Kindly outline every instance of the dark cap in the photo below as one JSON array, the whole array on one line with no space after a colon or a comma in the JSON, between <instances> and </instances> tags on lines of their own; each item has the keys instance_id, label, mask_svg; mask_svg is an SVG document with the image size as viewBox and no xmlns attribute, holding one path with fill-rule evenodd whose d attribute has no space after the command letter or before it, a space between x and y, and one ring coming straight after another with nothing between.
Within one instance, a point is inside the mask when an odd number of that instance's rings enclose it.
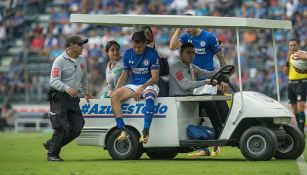
<instances>
[{"instance_id":1,"label":"dark cap","mask_svg":"<svg viewBox=\"0 0 307 175\"><path fill-rule=\"evenodd\" d=\"M66 47L68 47L70 43L75 44L82 44L82 45L88 42L88 39L85 39L80 36L81 35L74 34L72 34L68 36L66 40Z\"/></svg>"},{"instance_id":2,"label":"dark cap","mask_svg":"<svg viewBox=\"0 0 307 175\"><path fill-rule=\"evenodd\" d=\"M133 33L132 37L132 41L136 43L145 43L146 42L146 38L144 32L143 31L140 31Z\"/></svg>"}]
</instances>

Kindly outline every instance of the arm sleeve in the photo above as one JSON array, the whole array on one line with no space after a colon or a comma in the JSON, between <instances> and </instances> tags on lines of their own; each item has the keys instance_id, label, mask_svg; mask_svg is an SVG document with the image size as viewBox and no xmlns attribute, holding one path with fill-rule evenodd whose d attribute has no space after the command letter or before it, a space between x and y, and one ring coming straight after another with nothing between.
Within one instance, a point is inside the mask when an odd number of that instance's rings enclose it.
<instances>
[{"instance_id":1,"label":"arm sleeve","mask_svg":"<svg viewBox=\"0 0 307 175\"><path fill-rule=\"evenodd\" d=\"M182 44L187 42L188 38L188 34L186 32L180 36L178 40L179 40L180 44L181 42Z\"/></svg>"},{"instance_id":2,"label":"arm sleeve","mask_svg":"<svg viewBox=\"0 0 307 175\"><path fill-rule=\"evenodd\" d=\"M152 59L151 60L150 65L150 69L153 70L159 70L160 68L159 56L158 55L156 51L153 51Z\"/></svg>"},{"instance_id":3,"label":"arm sleeve","mask_svg":"<svg viewBox=\"0 0 307 175\"><path fill-rule=\"evenodd\" d=\"M212 77L217 71L210 71L203 69L202 69L195 65L193 65L193 69L195 70L197 74L197 78L203 79L207 79Z\"/></svg>"},{"instance_id":4,"label":"arm sleeve","mask_svg":"<svg viewBox=\"0 0 307 175\"><path fill-rule=\"evenodd\" d=\"M130 70L129 61L128 53L127 50L124 54L123 61L123 69L126 70Z\"/></svg>"},{"instance_id":5,"label":"arm sleeve","mask_svg":"<svg viewBox=\"0 0 307 175\"><path fill-rule=\"evenodd\" d=\"M198 81L194 81L189 79L185 73L184 70L184 68L181 68L177 66L172 66L171 70L171 74L170 76L174 77L174 78L178 83L181 88L185 90L192 89L199 87L205 84L205 82L204 80Z\"/></svg>"},{"instance_id":6,"label":"arm sleeve","mask_svg":"<svg viewBox=\"0 0 307 175\"><path fill-rule=\"evenodd\" d=\"M57 90L60 91L64 91L62 92L68 91L66 90L70 87L69 86L62 82L61 79L61 72L63 68L62 67L62 60L60 59L56 59L53 64L52 66L50 78L50 83L51 87L52 87Z\"/></svg>"},{"instance_id":7,"label":"arm sleeve","mask_svg":"<svg viewBox=\"0 0 307 175\"><path fill-rule=\"evenodd\" d=\"M83 94L88 94L88 84L87 69L87 65L85 59L84 61L85 67L83 71L83 73L81 79L81 84L80 82L81 89Z\"/></svg>"},{"instance_id":8,"label":"arm sleeve","mask_svg":"<svg viewBox=\"0 0 307 175\"><path fill-rule=\"evenodd\" d=\"M217 53L220 51L221 51L221 47L219 43L218 42L217 38L215 36L211 35L209 37L210 47L215 55Z\"/></svg>"}]
</instances>

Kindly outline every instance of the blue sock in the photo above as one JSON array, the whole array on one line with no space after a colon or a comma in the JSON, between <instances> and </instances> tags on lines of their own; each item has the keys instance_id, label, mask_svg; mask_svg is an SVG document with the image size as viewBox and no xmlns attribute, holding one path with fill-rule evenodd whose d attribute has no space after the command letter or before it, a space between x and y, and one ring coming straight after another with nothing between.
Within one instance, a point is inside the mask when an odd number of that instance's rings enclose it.
<instances>
[{"instance_id":1,"label":"blue sock","mask_svg":"<svg viewBox=\"0 0 307 175\"><path fill-rule=\"evenodd\" d=\"M121 117L117 118L115 118L117 124L117 128L121 129L125 128L125 124L123 118Z\"/></svg>"},{"instance_id":2,"label":"blue sock","mask_svg":"<svg viewBox=\"0 0 307 175\"><path fill-rule=\"evenodd\" d=\"M154 107L155 109L154 101L155 95L152 93L146 93L145 96L145 100L146 104L145 105L145 110L146 108L144 115L144 129L148 129L149 131L151 124L154 113Z\"/></svg>"}]
</instances>

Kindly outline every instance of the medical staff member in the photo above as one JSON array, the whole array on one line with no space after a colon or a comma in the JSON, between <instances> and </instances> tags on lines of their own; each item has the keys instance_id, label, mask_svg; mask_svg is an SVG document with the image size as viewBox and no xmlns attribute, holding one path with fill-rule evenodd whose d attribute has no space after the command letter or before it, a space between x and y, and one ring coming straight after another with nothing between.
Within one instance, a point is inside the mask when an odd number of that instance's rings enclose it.
<instances>
[{"instance_id":1,"label":"medical staff member","mask_svg":"<svg viewBox=\"0 0 307 175\"><path fill-rule=\"evenodd\" d=\"M81 56L83 45L87 43L89 39L85 39L78 35L72 34L67 37L65 46L67 47L62 54L56 58L52 66L50 78L50 85L51 87L48 93L49 97L51 111L49 115L54 132L51 139L42 144L48 151L47 161L63 161L59 154L60 154L61 148L79 136L83 127L85 122L82 115L79 105L80 100L79 96L84 96L87 102L91 97L88 92L87 66L85 58Z\"/></svg>"}]
</instances>

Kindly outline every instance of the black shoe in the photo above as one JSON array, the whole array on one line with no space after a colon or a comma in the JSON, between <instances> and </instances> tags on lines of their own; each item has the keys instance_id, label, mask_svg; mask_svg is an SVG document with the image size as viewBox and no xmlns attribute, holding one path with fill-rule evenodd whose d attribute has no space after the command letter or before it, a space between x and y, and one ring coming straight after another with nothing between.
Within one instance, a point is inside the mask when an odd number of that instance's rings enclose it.
<instances>
[{"instance_id":1,"label":"black shoe","mask_svg":"<svg viewBox=\"0 0 307 175\"><path fill-rule=\"evenodd\" d=\"M52 155L53 156L48 156L47 159L47 161L64 161L60 156L56 156Z\"/></svg>"},{"instance_id":2,"label":"black shoe","mask_svg":"<svg viewBox=\"0 0 307 175\"><path fill-rule=\"evenodd\" d=\"M44 142L46 143L43 143L44 148L47 150L49 150L49 146L48 142Z\"/></svg>"}]
</instances>

